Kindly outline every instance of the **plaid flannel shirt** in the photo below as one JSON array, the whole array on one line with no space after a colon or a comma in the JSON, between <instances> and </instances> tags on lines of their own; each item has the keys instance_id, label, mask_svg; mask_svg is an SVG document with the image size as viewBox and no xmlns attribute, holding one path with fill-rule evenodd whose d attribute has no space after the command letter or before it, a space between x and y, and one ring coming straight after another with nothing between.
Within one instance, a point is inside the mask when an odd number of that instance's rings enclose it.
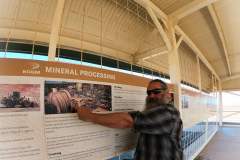
<instances>
[{"instance_id":1,"label":"plaid flannel shirt","mask_svg":"<svg viewBox=\"0 0 240 160\"><path fill-rule=\"evenodd\" d=\"M173 105L167 104L168 105L163 105L152 109L146 110L142 112L131 112L129 113L132 117L134 121L134 127L135 131L139 133L138 141L135 154L135 160L182 160L183 158L182 149L180 143L181 139L182 127L182 121L180 115L178 111Z\"/></svg>"}]
</instances>

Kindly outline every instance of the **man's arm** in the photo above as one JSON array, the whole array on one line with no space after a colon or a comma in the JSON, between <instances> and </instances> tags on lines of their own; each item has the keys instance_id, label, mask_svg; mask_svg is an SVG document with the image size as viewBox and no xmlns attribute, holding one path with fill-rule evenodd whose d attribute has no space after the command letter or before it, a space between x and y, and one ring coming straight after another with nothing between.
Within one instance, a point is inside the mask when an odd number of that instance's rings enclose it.
<instances>
[{"instance_id":1,"label":"man's arm","mask_svg":"<svg viewBox=\"0 0 240 160\"><path fill-rule=\"evenodd\" d=\"M92 113L91 110L81 107L76 107L79 118L80 119L84 121L88 121L105 126L113 128L132 128L133 126L133 120L131 116L126 112L114 113L100 114L96 113Z\"/></svg>"},{"instance_id":2,"label":"man's arm","mask_svg":"<svg viewBox=\"0 0 240 160\"><path fill-rule=\"evenodd\" d=\"M179 113L176 108L168 106L163 106L154 108L141 112L137 112L137 114L132 114L132 116L134 120L134 129L138 132L149 134L170 134L173 130L175 125L177 125L176 127L179 128L178 125L178 122L181 121L179 114Z\"/></svg>"}]
</instances>

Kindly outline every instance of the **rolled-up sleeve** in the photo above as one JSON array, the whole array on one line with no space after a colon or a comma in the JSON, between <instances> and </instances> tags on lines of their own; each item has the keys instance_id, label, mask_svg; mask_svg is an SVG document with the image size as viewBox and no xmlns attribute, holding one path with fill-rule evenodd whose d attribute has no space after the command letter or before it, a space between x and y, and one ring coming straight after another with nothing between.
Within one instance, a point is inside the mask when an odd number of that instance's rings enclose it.
<instances>
[{"instance_id":1,"label":"rolled-up sleeve","mask_svg":"<svg viewBox=\"0 0 240 160\"><path fill-rule=\"evenodd\" d=\"M162 106L164 107L158 107L148 110L141 112L135 111L137 112L129 112L134 121L134 123L133 127L137 133L138 132L149 134L170 134L173 129L173 127L180 117L179 118L179 113L176 108L172 107L166 107Z\"/></svg>"}]
</instances>

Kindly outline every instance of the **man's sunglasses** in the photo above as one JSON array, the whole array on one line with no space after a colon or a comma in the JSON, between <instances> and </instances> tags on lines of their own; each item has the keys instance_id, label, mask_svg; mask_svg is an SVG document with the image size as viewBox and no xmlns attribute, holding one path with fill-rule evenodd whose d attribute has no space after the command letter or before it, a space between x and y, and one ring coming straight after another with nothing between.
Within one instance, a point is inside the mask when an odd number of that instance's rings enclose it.
<instances>
[{"instance_id":1,"label":"man's sunglasses","mask_svg":"<svg viewBox=\"0 0 240 160\"><path fill-rule=\"evenodd\" d=\"M166 89L160 88L155 88L157 89L147 90L147 94L148 96L152 94L156 94L165 93L166 91Z\"/></svg>"}]
</instances>

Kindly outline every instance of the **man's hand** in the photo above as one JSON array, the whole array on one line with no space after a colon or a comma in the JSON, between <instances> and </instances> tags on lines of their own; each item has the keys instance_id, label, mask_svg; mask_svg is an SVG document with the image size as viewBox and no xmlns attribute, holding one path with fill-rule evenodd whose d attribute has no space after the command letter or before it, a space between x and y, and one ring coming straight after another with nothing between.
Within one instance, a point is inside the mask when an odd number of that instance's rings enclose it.
<instances>
[{"instance_id":1,"label":"man's hand","mask_svg":"<svg viewBox=\"0 0 240 160\"><path fill-rule=\"evenodd\" d=\"M131 116L126 112L116 113L110 113L102 114L92 113L92 111L91 110L84 107L82 107L78 105L76 105L75 108L77 111L79 118L80 119L84 121L88 121L105 126L113 128L131 128L133 125L133 120Z\"/></svg>"},{"instance_id":2,"label":"man's hand","mask_svg":"<svg viewBox=\"0 0 240 160\"><path fill-rule=\"evenodd\" d=\"M91 121L92 115L92 111L91 110L84 107L78 106L78 104L75 108L78 114L79 118L80 119L86 121Z\"/></svg>"},{"instance_id":3,"label":"man's hand","mask_svg":"<svg viewBox=\"0 0 240 160\"><path fill-rule=\"evenodd\" d=\"M96 112L101 113L105 113L109 111L101 107L97 107L97 108L93 110L93 113L98 113Z\"/></svg>"}]
</instances>

